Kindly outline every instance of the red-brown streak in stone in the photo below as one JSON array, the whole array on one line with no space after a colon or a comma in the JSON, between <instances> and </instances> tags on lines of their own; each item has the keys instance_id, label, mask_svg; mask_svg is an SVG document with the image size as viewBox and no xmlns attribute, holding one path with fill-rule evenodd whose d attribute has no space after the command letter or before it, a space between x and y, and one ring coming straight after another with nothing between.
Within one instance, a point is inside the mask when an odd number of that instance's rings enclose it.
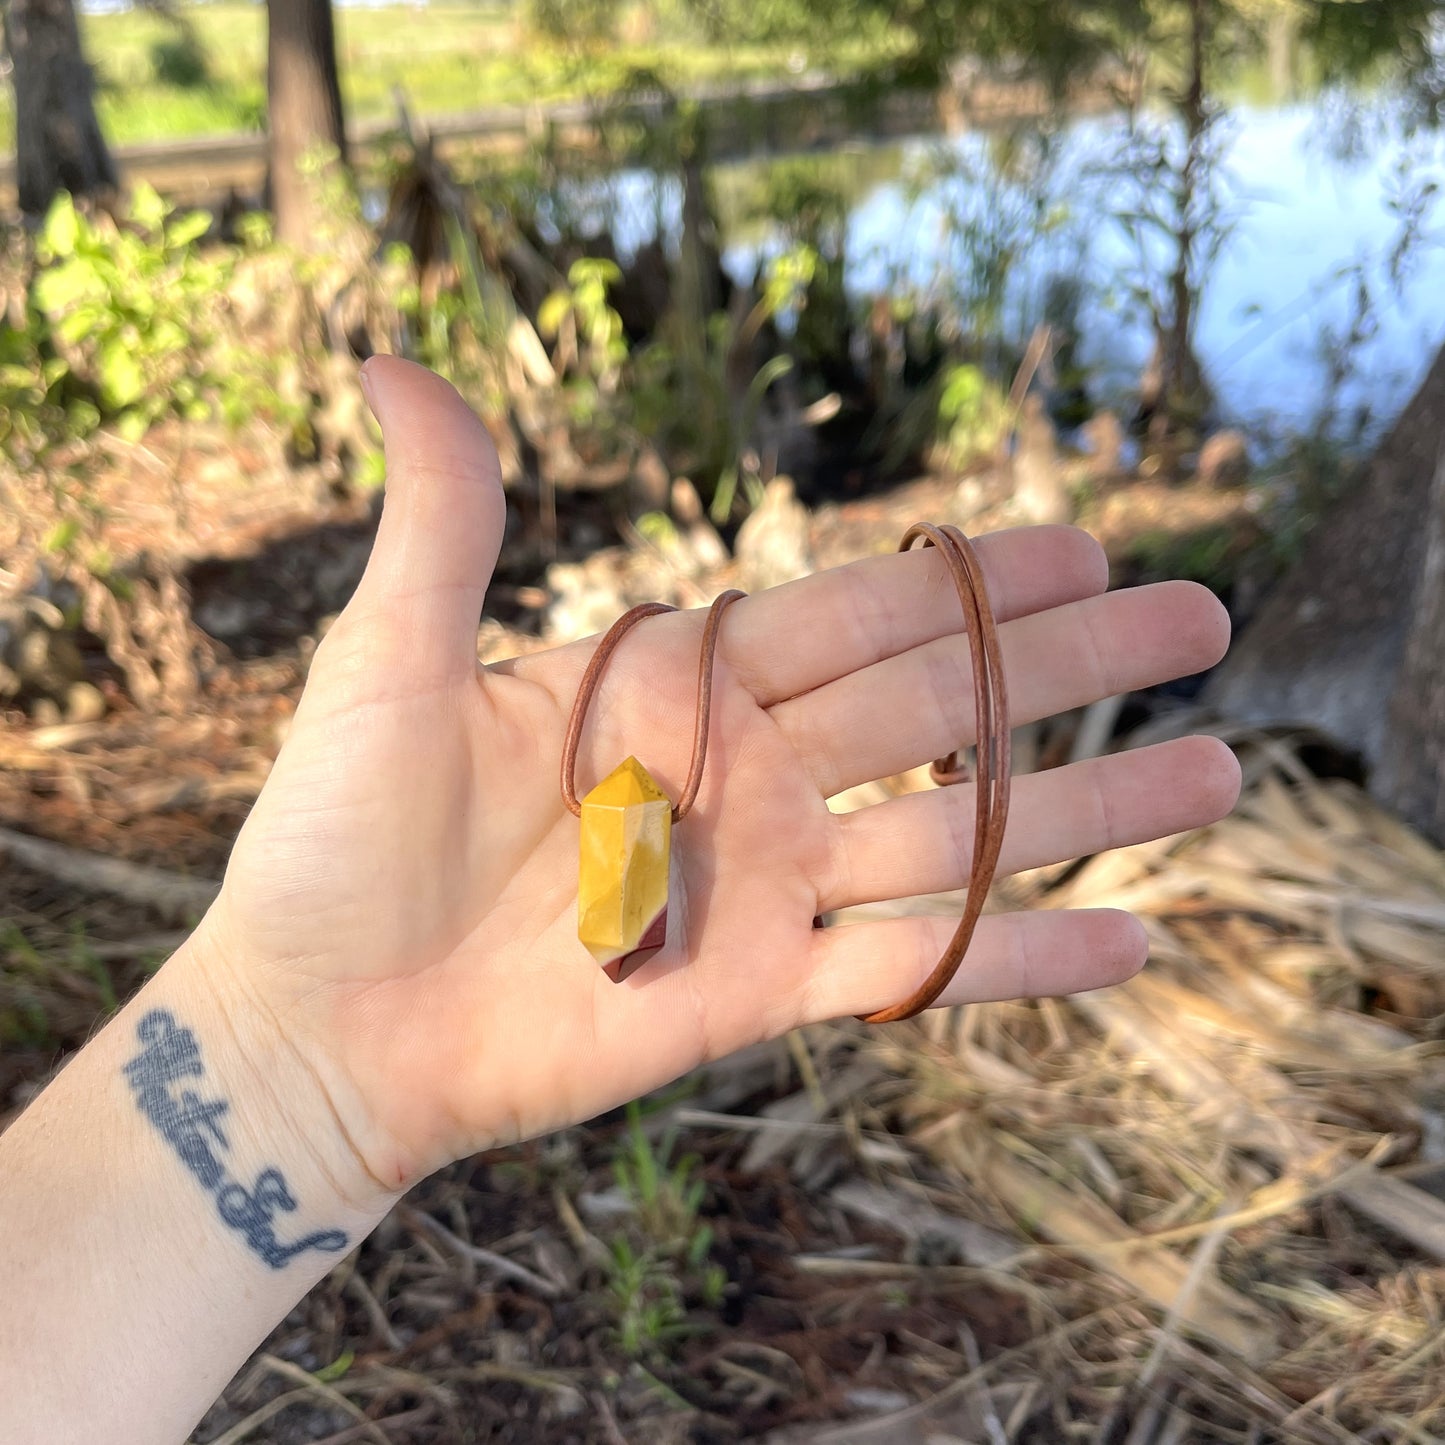
<instances>
[{"instance_id":1,"label":"red-brown streak in stone","mask_svg":"<svg viewBox=\"0 0 1445 1445\"><path fill-rule=\"evenodd\" d=\"M604 971L614 983L621 983L663 946L666 936L668 911L665 905L645 931L634 950L604 966Z\"/></svg>"}]
</instances>

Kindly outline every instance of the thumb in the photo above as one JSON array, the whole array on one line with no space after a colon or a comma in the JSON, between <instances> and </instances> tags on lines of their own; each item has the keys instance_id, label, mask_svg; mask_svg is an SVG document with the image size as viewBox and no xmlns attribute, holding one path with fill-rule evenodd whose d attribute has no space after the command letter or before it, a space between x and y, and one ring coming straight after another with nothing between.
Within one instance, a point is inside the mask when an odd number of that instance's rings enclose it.
<instances>
[{"instance_id":1,"label":"thumb","mask_svg":"<svg viewBox=\"0 0 1445 1445\"><path fill-rule=\"evenodd\" d=\"M377 355L361 368L362 389L383 433L386 467L385 500L373 551L350 608L360 613L368 630L385 638L391 658L434 675L473 675L476 663L476 638L485 592L493 573L503 535L505 505L496 450L484 427L451 385L424 368L391 356Z\"/></svg>"}]
</instances>

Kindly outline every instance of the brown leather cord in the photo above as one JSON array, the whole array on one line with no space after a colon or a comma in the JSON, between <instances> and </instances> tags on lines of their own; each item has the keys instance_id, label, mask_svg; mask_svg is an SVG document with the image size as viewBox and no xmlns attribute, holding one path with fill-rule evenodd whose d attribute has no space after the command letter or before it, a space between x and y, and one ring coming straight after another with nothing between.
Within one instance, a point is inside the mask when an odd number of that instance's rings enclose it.
<instances>
[{"instance_id":1,"label":"brown leather cord","mask_svg":"<svg viewBox=\"0 0 1445 1445\"><path fill-rule=\"evenodd\" d=\"M908 1019L932 1005L955 976L970 943L996 870L1006 826L1010 792L1010 723L1000 644L980 562L971 544L957 527L917 523L907 531L898 550L907 552L919 538L942 554L962 607L972 660L976 714L975 780L977 789L973 854L964 913L950 944L926 981L904 1002L861 1017L870 1024ZM569 812L581 816L575 785L576 758L587 713L606 665L627 631L645 618L676 610L667 604L646 602L621 616L602 638L583 675L564 741L561 772L562 795ZM735 589L722 593L713 603L706 622L699 661L697 707L691 767L679 801L672 809L673 821L680 821L692 809L702 780L709 734L713 668L722 612L745 594ZM957 750L933 763L930 774L940 786L966 780L970 775Z\"/></svg>"},{"instance_id":2,"label":"brown leather cord","mask_svg":"<svg viewBox=\"0 0 1445 1445\"><path fill-rule=\"evenodd\" d=\"M563 748L561 779L563 802L576 817L582 813L575 786L576 758L587 711L607 663L627 632L645 618L678 610L666 603L643 603L622 615L604 635L585 670L573 708ZM672 820L679 823L692 809L702 781L708 745L714 661L722 615L729 605L747 595L736 588L721 593L712 603L705 626L699 661L696 715L691 766L679 800L672 808Z\"/></svg>"},{"instance_id":3,"label":"brown leather cord","mask_svg":"<svg viewBox=\"0 0 1445 1445\"><path fill-rule=\"evenodd\" d=\"M988 598L982 566L973 548L959 528L919 523L909 528L898 549L907 552L920 536L942 553L962 606L971 653L976 710L976 804L973 855L964 913L950 943L930 975L911 996L900 1003L861 1017L864 1022L878 1024L908 1019L931 1006L955 976L969 946L995 873L1005 831L1010 796L1011 742L1007 693L996 624ZM931 774L942 785L968 777L956 750L933 764Z\"/></svg>"}]
</instances>

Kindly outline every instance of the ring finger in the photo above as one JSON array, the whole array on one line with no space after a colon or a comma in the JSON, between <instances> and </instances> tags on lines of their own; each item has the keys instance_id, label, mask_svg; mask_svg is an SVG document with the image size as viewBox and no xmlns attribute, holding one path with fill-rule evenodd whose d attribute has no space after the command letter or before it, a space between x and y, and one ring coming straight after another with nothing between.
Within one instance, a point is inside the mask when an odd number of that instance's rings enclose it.
<instances>
[{"instance_id":1,"label":"ring finger","mask_svg":"<svg viewBox=\"0 0 1445 1445\"><path fill-rule=\"evenodd\" d=\"M1018 778L997 871L1002 875L1157 838L1215 821L1233 806L1239 787L1239 766L1228 746L1211 737L1191 737ZM858 904L959 888L966 884L972 863L975 789L967 784L903 796L836 818L829 876L820 885L818 907L821 913Z\"/></svg>"}]
</instances>

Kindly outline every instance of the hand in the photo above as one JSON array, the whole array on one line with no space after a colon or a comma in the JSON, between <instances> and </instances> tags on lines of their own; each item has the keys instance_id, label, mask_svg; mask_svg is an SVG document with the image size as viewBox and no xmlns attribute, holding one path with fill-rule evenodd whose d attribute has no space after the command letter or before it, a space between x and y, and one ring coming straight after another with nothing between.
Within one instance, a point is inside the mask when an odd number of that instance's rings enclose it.
<instances>
[{"instance_id":1,"label":"hand","mask_svg":"<svg viewBox=\"0 0 1445 1445\"><path fill-rule=\"evenodd\" d=\"M411 364L378 357L365 368L369 395L385 434L389 486L374 553L354 599L320 645L290 736L234 851L220 898L201 928L217 986L238 989L320 1081L359 1167L357 1190L393 1191L460 1155L586 1119L708 1060L809 1022L874 1010L906 996L931 969L955 926L950 919L904 919L814 931L814 916L846 905L962 886L968 873L974 803L969 786L911 795L838 817L825 800L851 785L911 767L972 739L970 657L954 592L933 549L870 559L742 600L727 611L720 640L707 771L695 810L676 830L684 933L622 985L610 983L576 938L577 821L561 804L558 776L563 730L594 639L479 669L475 629L502 537L504 505L492 443L450 386ZM1204 588L1177 582L1106 595L1106 559L1092 538L1069 528L1030 528L979 541L998 620L1016 724L1211 666L1226 650L1227 616ZM1201 825L1225 814L1237 797L1238 766L1222 743L1197 737L1017 779L1001 874ZM689 766L701 612L654 617L628 635L595 697L577 766L580 792L634 752L674 797ZM1120 982L1145 962L1144 930L1124 912L1037 912L986 916L943 1003L1065 993Z\"/></svg>"}]
</instances>

